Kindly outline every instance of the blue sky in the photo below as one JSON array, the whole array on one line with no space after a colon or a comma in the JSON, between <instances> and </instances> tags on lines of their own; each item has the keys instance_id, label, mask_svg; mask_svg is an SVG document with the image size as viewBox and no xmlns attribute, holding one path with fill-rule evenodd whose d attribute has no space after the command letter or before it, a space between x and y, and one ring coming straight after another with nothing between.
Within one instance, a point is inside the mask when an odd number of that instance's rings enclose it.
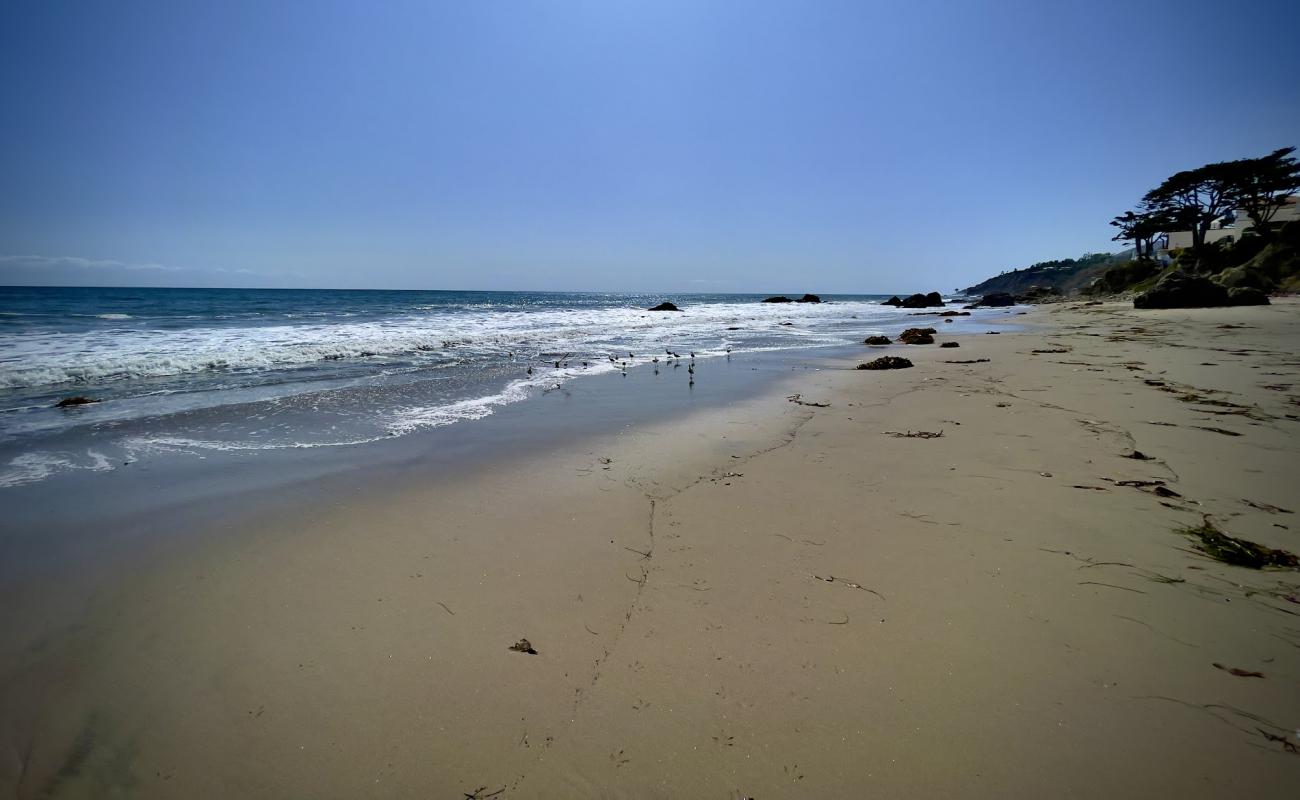
<instances>
[{"instance_id":1,"label":"blue sky","mask_svg":"<svg viewBox=\"0 0 1300 800\"><path fill-rule=\"evenodd\" d=\"M1300 2L1116 2L587 2L78 2L9 0L0 11L0 282L491 289L822 292L950 290L1014 266L1114 247L1107 221L1171 171L1300 144Z\"/></svg>"}]
</instances>

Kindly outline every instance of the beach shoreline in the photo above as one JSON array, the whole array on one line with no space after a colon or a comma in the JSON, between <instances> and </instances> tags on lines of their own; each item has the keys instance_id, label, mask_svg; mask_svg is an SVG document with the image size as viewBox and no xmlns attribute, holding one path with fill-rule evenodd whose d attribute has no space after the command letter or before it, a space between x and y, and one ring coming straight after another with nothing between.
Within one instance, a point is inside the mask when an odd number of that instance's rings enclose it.
<instances>
[{"instance_id":1,"label":"beach shoreline","mask_svg":"<svg viewBox=\"0 0 1300 800\"><path fill-rule=\"evenodd\" d=\"M1286 797L1300 764L1284 743L1300 741L1300 620L1295 571L1249 571L1208 560L1173 530L1208 515L1232 535L1296 552L1291 493L1299 470L1299 304L1286 298L1269 307L1156 312L1069 303L1004 317L1023 332L951 336L961 347L866 347L853 359L812 359L744 399L580 438L429 482L417 470L388 490L337 494L157 552L149 568L91 599L42 643L13 656L5 690L3 783L18 795L171 797L420 795L746 797L1080 794ZM852 365L882 352L913 358L912 370L859 372ZM509 650L526 638L537 655Z\"/></svg>"}]
</instances>

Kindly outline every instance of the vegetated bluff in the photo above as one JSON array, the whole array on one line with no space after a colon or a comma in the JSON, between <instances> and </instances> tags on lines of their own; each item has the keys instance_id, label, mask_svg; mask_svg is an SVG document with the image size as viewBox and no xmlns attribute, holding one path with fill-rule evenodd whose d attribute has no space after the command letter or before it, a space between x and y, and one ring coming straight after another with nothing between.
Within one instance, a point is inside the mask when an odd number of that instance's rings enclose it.
<instances>
[{"instance_id":1,"label":"vegetated bluff","mask_svg":"<svg viewBox=\"0 0 1300 800\"><path fill-rule=\"evenodd\" d=\"M1083 254L1080 258L1040 262L1024 268L1009 271L962 290L966 295L979 296L1003 292L1015 295L1023 294L1032 287L1052 288L1062 295L1085 289L1113 263L1125 257L1109 253Z\"/></svg>"}]
</instances>

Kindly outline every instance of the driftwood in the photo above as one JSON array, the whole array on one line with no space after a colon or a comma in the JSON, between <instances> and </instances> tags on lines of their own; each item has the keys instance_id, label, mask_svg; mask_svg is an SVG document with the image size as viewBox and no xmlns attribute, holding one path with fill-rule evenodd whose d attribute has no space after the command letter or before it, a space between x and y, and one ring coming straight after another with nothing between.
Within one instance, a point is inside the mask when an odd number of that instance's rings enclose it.
<instances>
[{"instance_id":1,"label":"driftwood","mask_svg":"<svg viewBox=\"0 0 1300 800\"><path fill-rule=\"evenodd\" d=\"M795 394L787 397L787 400L796 404L804 406L824 408L830 406L830 404L825 402L804 401L801 394Z\"/></svg>"},{"instance_id":2,"label":"driftwood","mask_svg":"<svg viewBox=\"0 0 1300 800\"><path fill-rule=\"evenodd\" d=\"M907 438L930 439L941 438L943 435L943 430L937 432L923 431L909 431L905 432L891 431L884 431L884 435L889 435L895 438Z\"/></svg>"},{"instance_id":3,"label":"driftwood","mask_svg":"<svg viewBox=\"0 0 1300 800\"><path fill-rule=\"evenodd\" d=\"M1215 661L1212 666L1238 677L1244 677L1265 678L1264 674L1260 672L1247 670L1234 667L1228 667Z\"/></svg>"}]
</instances>

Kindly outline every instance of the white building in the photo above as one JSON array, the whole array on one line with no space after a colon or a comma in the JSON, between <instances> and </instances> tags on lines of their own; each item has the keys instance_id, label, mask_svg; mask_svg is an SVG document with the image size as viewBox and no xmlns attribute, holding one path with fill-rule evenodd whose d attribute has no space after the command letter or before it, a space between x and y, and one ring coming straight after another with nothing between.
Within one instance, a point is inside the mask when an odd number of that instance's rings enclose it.
<instances>
[{"instance_id":1,"label":"white building","mask_svg":"<svg viewBox=\"0 0 1300 800\"><path fill-rule=\"evenodd\" d=\"M1205 235L1205 243L1210 243L1222 240L1236 240L1246 231L1254 227L1256 221L1244 211L1238 210L1232 214L1214 222ZM1300 219L1300 195L1291 195L1282 207L1278 209L1271 221L1275 228L1287 222ZM1193 243L1192 230L1171 232L1167 234L1165 244L1160 250L1160 255L1164 256L1171 250L1191 247Z\"/></svg>"}]
</instances>

